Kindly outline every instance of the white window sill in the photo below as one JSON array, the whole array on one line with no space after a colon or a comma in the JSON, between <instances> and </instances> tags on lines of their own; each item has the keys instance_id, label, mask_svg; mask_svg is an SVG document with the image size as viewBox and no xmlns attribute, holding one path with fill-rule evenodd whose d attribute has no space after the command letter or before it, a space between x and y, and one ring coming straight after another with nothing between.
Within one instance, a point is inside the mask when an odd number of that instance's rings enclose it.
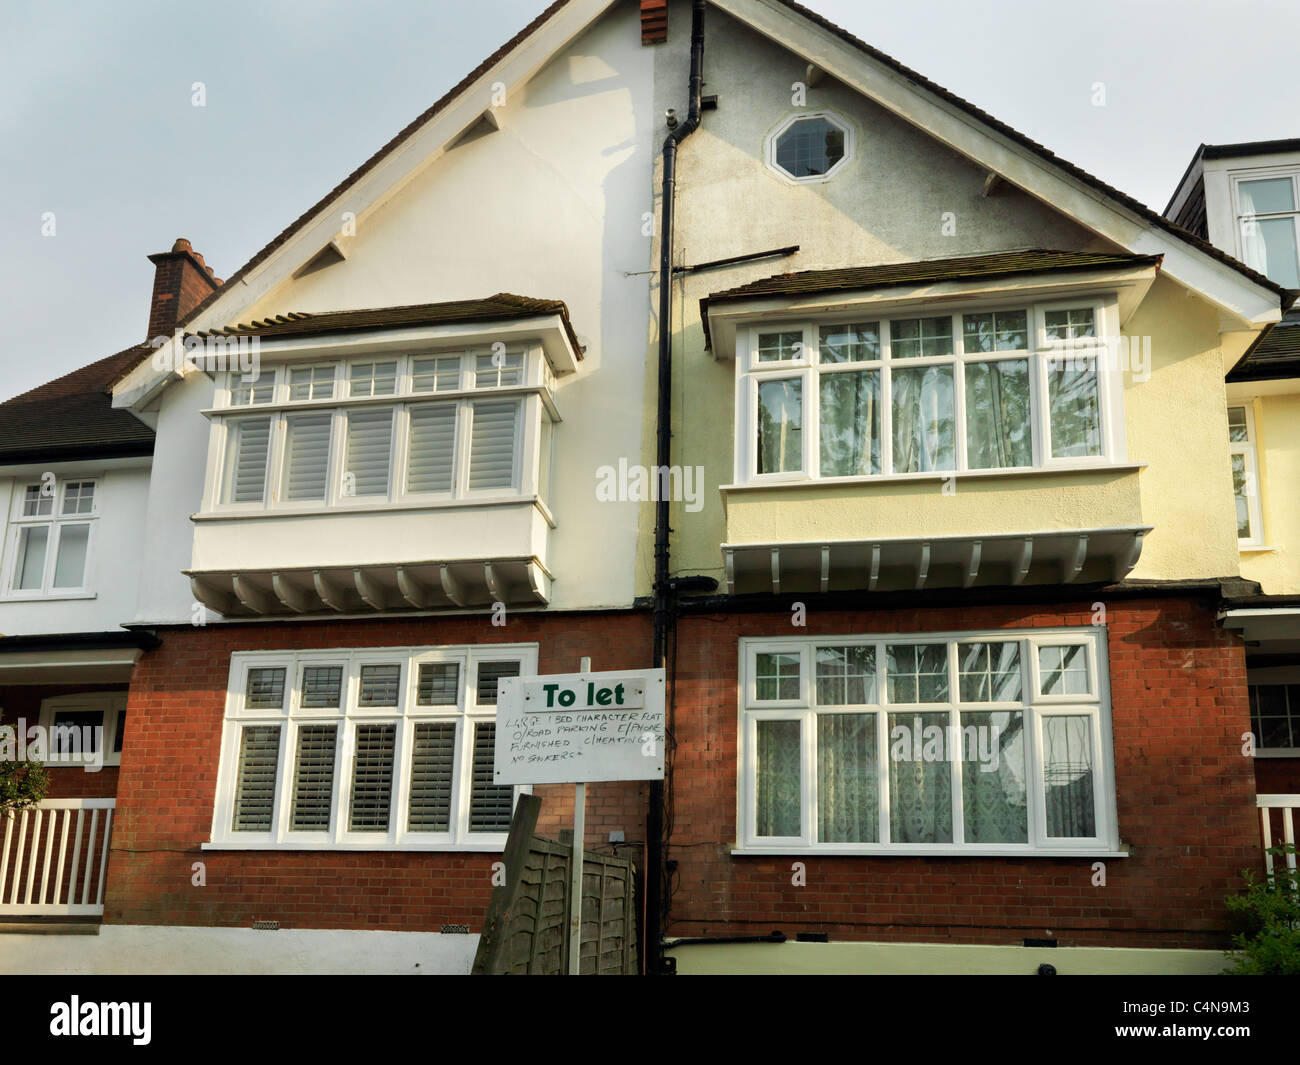
<instances>
[{"instance_id":1,"label":"white window sill","mask_svg":"<svg viewBox=\"0 0 1300 1065\"><path fill-rule=\"evenodd\" d=\"M204 851L252 851L271 852L275 851L324 852L346 851L363 852L448 852L503 853L507 836L502 833L499 842L447 843L404 843L370 842L348 843L318 842L233 842L227 841L202 843L199 848Z\"/></svg>"},{"instance_id":2,"label":"white window sill","mask_svg":"<svg viewBox=\"0 0 1300 1065\"><path fill-rule=\"evenodd\" d=\"M793 856L800 857L923 858L943 857L954 858L985 858L989 857L1035 859L1127 858L1131 855L1127 849L1110 850L1103 846L1075 849L1017 849L990 847L921 847L917 849L877 849L871 850L831 846L805 847L756 846L752 847L733 847L730 853L734 857Z\"/></svg>"},{"instance_id":3,"label":"white window sill","mask_svg":"<svg viewBox=\"0 0 1300 1065\"><path fill-rule=\"evenodd\" d=\"M1278 552L1279 548L1275 546L1259 544L1252 544L1239 542L1239 553L1244 554L1254 554Z\"/></svg>"},{"instance_id":4,"label":"white window sill","mask_svg":"<svg viewBox=\"0 0 1300 1065\"><path fill-rule=\"evenodd\" d=\"M539 508L553 527L554 521L544 503L535 495L512 495L486 494L481 498L448 499L439 501L381 502L325 507L297 507L279 506L255 509L234 508L203 511L190 515L192 522L204 522L232 520L263 520L283 518L326 517L349 514L430 511L469 507L534 505Z\"/></svg>"},{"instance_id":5,"label":"white window sill","mask_svg":"<svg viewBox=\"0 0 1300 1065\"><path fill-rule=\"evenodd\" d=\"M955 471L937 471L920 473L824 478L759 478L746 483L723 485L719 490L723 493L761 489L812 487L866 486L891 483L960 481L967 479L1010 478L1077 473L1118 473L1139 472L1147 467L1147 463L1090 463L1023 468Z\"/></svg>"},{"instance_id":6,"label":"white window sill","mask_svg":"<svg viewBox=\"0 0 1300 1065\"><path fill-rule=\"evenodd\" d=\"M0 598L0 603L36 603L75 600L86 600L98 598L96 592L72 592L46 595L7 595Z\"/></svg>"}]
</instances>

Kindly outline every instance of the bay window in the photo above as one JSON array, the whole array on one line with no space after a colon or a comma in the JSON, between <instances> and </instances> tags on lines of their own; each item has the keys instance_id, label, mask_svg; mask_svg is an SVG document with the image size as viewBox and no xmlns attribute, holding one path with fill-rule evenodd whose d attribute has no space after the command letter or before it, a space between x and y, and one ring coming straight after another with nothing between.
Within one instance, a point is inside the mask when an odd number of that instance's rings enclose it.
<instances>
[{"instance_id":1,"label":"bay window","mask_svg":"<svg viewBox=\"0 0 1300 1065\"><path fill-rule=\"evenodd\" d=\"M1050 631L741 640L741 849L782 853L822 849L842 853L950 853L1051 854L1114 851L1118 845L1112 786L1104 642L1095 628Z\"/></svg>"},{"instance_id":2,"label":"bay window","mask_svg":"<svg viewBox=\"0 0 1300 1065\"><path fill-rule=\"evenodd\" d=\"M747 352L738 361L738 482L927 475L1105 463L1118 461L1121 387L1118 374L1105 373L1118 342L1112 303L1095 301L902 316L862 315L849 321L763 324L749 327Z\"/></svg>"},{"instance_id":3,"label":"bay window","mask_svg":"<svg viewBox=\"0 0 1300 1065\"><path fill-rule=\"evenodd\" d=\"M91 594L89 575L93 530L99 517L96 502L97 480L88 478L55 479L51 477L36 483L17 483L9 524L9 536L4 582L6 596L16 598L52 598L86 596Z\"/></svg>"},{"instance_id":4,"label":"bay window","mask_svg":"<svg viewBox=\"0 0 1300 1065\"><path fill-rule=\"evenodd\" d=\"M515 788L494 783L495 712L499 679L536 674L536 645L475 645L451 647L236 653L232 656L224 736L211 846L260 849L501 849L514 811Z\"/></svg>"}]
</instances>

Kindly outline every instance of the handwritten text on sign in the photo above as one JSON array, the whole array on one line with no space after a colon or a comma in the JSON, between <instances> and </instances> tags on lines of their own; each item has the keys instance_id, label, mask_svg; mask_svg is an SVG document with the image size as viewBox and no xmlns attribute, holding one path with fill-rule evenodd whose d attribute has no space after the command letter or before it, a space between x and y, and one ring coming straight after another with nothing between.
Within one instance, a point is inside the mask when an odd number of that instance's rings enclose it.
<instances>
[{"instance_id":1,"label":"handwritten text on sign","mask_svg":"<svg viewBox=\"0 0 1300 1065\"><path fill-rule=\"evenodd\" d=\"M500 784L571 783L599 781L662 779L664 760L664 675L662 669L630 672L557 675L532 678L503 678L499 684L494 769L494 779Z\"/></svg>"}]
</instances>

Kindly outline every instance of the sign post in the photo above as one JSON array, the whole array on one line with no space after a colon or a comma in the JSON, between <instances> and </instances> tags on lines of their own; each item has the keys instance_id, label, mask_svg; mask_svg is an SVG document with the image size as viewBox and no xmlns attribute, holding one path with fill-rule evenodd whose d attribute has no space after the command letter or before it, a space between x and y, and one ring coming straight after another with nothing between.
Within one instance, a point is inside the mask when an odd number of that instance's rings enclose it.
<instances>
[{"instance_id":1,"label":"sign post","mask_svg":"<svg viewBox=\"0 0 1300 1065\"><path fill-rule=\"evenodd\" d=\"M569 914L569 973L579 974L581 937L586 784L595 781L627 781L664 779L665 679L664 669L591 673L591 659L583 656L579 673L525 678L502 678L499 683L493 779L500 784L574 783L574 821Z\"/></svg>"}]
</instances>

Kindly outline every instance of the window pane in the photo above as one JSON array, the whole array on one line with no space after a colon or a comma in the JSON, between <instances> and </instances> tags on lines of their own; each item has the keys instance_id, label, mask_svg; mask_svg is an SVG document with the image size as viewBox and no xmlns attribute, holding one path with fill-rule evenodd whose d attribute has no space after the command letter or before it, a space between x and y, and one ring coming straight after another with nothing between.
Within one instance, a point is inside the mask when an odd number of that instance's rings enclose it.
<instances>
[{"instance_id":1,"label":"window pane","mask_svg":"<svg viewBox=\"0 0 1300 1065\"><path fill-rule=\"evenodd\" d=\"M877 763L877 730L875 714L818 714L817 786L818 842L843 842L860 843L877 842L879 837L879 805Z\"/></svg>"},{"instance_id":2,"label":"window pane","mask_svg":"<svg viewBox=\"0 0 1300 1065\"><path fill-rule=\"evenodd\" d=\"M114 753L121 754L123 747L126 717L126 712L123 710L118 713L116 726L116 730L112 749Z\"/></svg>"},{"instance_id":3,"label":"window pane","mask_svg":"<svg viewBox=\"0 0 1300 1065\"><path fill-rule=\"evenodd\" d=\"M280 725L268 726L247 726L242 729L236 781L232 831L271 831L280 738Z\"/></svg>"},{"instance_id":4,"label":"window pane","mask_svg":"<svg viewBox=\"0 0 1300 1065\"><path fill-rule=\"evenodd\" d=\"M821 363L836 363L875 360L880 358L879 322L844 324L819 327L819 359Z\"/></svg>"},{"instance_id":5,"label":"window pane","mask_svg":"<svg viewBox=\"0 0 1300 1065\"><path fill-rule=\"evenodd\" d=\"M1240 182L1238 186L1241 214L1266 214L1288 212L1296 209L1292 180L1288 177L1275 178Z\"/></svg>"},{"instance_id":6,"label":"window pane","mask_svg":"<svg viewBox=\"0 0 1300 1065\"><path fill-rule=\"evenodd\" d=\"M270 438L270 418L239 419L229 422L225 474L224 501L232 503L261 503L264 498Z\"/></svg>"},{"instance_id":7,"label":"window pane","mask_svg":"<svg viewBox=\"0 0 1300 1065\"><path fill-rule=\"evenodd\" d=\"M948 665L948 648L946 644L903 644L886 646L886 670L889 701L895 703L944 702L949 699Z\"/></svg>"},{"instance_id":8,"label":"window pane","mask_svg":"<svg viewBox=\"0 0 1300 1065\"><path fill-rule=\"evenodd\" d=\"M400 665L365 665L360 668L359 695L359 707L393 707L398 705L401 670Z\"/></svg>"},{"instance_id":9,"label":"window pane","mask_svg":"<svg viewBox=\"0 0 1300 1065\"><path fill-rule=\"evenodd\" d=\"M54 577L54 588L79 588L85 585L85 568L90 527L88 524L65 524L60 527Z\"/></svg>"},{"instance_id":10,"label":"window pane","mask_svg":"<svg viewBox=\"0 0 1300 1065\"><path fill-rule=\"evenodd\" d=\"M923 714L889 714L890 752L889 769L890 791L890 838L893 843L952 843L952 789L947 738L949 714L932 712Z\"/></svg>"},{"instance_id":11,"label":"window pane","mask_svg":"<svg viewBox=\"0 0 1300 1065\"><path fill-rule=\"evenodd\" d=\"M1077 308L1065 310L1049 311L1045 314L1046 333L1048 340L1059 341L1095 337L1096 333L1094 311L1090 308Z\"/></svg>"},{"instance_id":12,"label":"window pane","mask_svg":"<svg viewBox=\"0 0 1300 1065\"><path fill-rule=\"evenodd\" d=\"M1028 360L967 363L965 367L966 423L968 465L975 469L1030 466L1032 462L1031 413L1031 396Z\"/></svg>"},{"instance_id":13,"label":"window pane","mask_svg":"<svg viewBox=\"0 0 1300 1065\"><path fill-rule=\"evenodd\" d=\"M42 586L50 525L22 527L19 535L15 587L20 590L40 590Z\"/></svg>"},{"instance_id":14,"label":"window pane","mask_svg":"<svg viewBox=\"0 0 1300 1065\"><path fill-rule=\"evenodd\" d=\"M1101 442L1097 369L1095 359L1068 359L1062 364L1047 360L1052 448L1053 457L1078 457L1101 455Z\"/></svg>"},{"instance_id":15,"label":"window pane","mask_svg":"<svg viewBox=\"0 0 1300 1065\"><path fill-rule=\"evenodd\" d=\"M456 390L459 386L460 356L419 359L412 361L412 390L417 393L426 392Z\"/></svg>"},{"instance_id":16,"label":"window pane","mask_svg":"<svg viewBox=\"0 0 1300 1065\"><path fill-rule=\"evenodd\" d=\"M955 420L953 386L953 371L950 365L892 371L893 463L894 473L905 473L949 470L955 467Z\"/></svg>"},{"instance_id":17,"label":"window pane","mask_svg":"<svg viewBox=\"0 0 1300 1065\"><path fill-rule=\"evenodd\" d=\"M1276 685L1251 685L1249 689L1253 731L1256 737L1257 746L1267 748L1291 748L1300 747L1300 685Z\"/></svg>"},{"instance_id":18,"label":"window pane","mask_svg":"<svg viewBox=\"0 0 1300 1065\"><path fill-rule=\"evenodd\" d=\"M963 332L964 350L968 353L1014 350L1021 351L1029 349L1028 336L1027 313L1022 310L979 314L968 314L963 317Z\"/></svg>"},{"instance_id":19,"label":"window pane","mask_svg":"<svg viewBox=\"0 0 1300 1065\"><path fill-rule=\"evenodd\" d=\"M777 137L775 148L775 160L777 166L793 177L800 178L824 175L845 156L845 131L825 118L816 117L796 121Z\"/></svg>"},{"instance_id":20,"label":"window pane","mask_svg":"<svg viewBox=\"0 0 1300 1065\"><path fill-rule=\"evenodd\" d=\"M337 727L333 725L303 725L298 730L290 820L290 830L327 831L330 826L334 789L334 773Z\"/></svg>"},{"instance_id":21,"label":"window pane","mask_svg":"<svg viewBox=\"0 0 1300 1065\"><path fill-rule=\"evenodd\" d=\"M458 701L459 676L459 664L454 663L424 663L419 666L417 688L417 705L425 706L438 705L456 705ZM495 702L495 688L492 695Z\"/></svg>"},{"instance_id":22,"label":"window pane","mask_svg":"<svg viewBox=\"0 0 1300 1065\"><path fill-rule=\"evenodd\" d=\"M248 708L264 708L279 709L283 707L285 681L285 667L271 667L248 669L245 705Z\"/></svg>"},{"instance_id":23,"label":"window pane","mask_svg":"<svg viewBox=\"0 0 1300 1065\"><path fill-rule=\"evenodd\" d=\"M338 708L341 704L341 695L343 670L341 666L307 666L303 668L302 679L301 702L302 708Z\"/></svg>"},{"instance_id":24,"label":"window pane","mask_svg":"<svg viewBox=\"0 0 1300 1065\"><path fill-rule=\"evenodd\" d=\"M335 372L333 366L309 367L295 368L290 371L290 400L328 399L333 397Z\"/></svg>"},{"instance_id":25,"label":"window pane","mask_svg":"<svg viewBox=\"0 0 1300 1065\"><path fill-rule=\"evenodd\" d=\"M354 396L377 396L394 394L396 389L396 362L355 363L349 367L349 395Z\"/></svg>"},{"instance_id":26,"label":"window pane","mask_svg":"<svg viewBox=\"0 0 1300 1065\"><path fill-rule=\"evenodd\" d=\"M1245 407L1228 407L1229 442L1247 442L1249 438Z\"/></svg>"},{"instance_id":27,"label":"window pane","mask_svg":"<svg viewBox=\"0 0 1300 1065\"><path fill-rule=\"evenodd\" d=\"M802 470L802 380L798 378L785 378L775 380L761 381L758 386L758 473L776 473Z\"/></svg>"},{"instance_id":28,"label":"window pane","mask_svg":"<svg viewBox=\"0 0 1300 1065\"><path fill-rule=\"evenodd\" d=\"M449 831L456 727L454 722L422 722L414 727L409 806L408 827L410 831L443 832Z\"/></svg>"},{"instance_id":29,"label":"window pane","mask_svg":"<svg viewBox=\"0 0 1300 1065\"><path fill-rule=\"evenodd\" d=\"M505 661L491 662L485 661L477 663L476 702L479 706L496 705L498 696L498 680L504 677L517 677L521 674L519 661Z\"/></svg>"},{"instance_id":30,"label":"window pane","mask_svg":"<svg viewBox=\"0 0 1300 1065\"><path fill-rule=\"evenodd\" d=\"M1041 695L1078 695L1091 694L1086 645L1073 645L1045 646L1039 648Z\"/></svg>"},{"instance_id":31,"label":"window pane","mask_svg":"<svg viewBox=\"0 0 1300 1065\"><path fill-rule=\"evenodd\" d=\"M957 650L961 701L969 702L1011 702L1020 700L1022 691L1020 648L1018 643L1010 642L959 644Z\"/></svg>"},{"instance_id":32,"label":"window pane","mask_svg":"<svg viewBox=\"0 0 1300 1065\"><path fill-rule=\"evenodd\" d=\"M879 373L875 371L827 373L820 375L820 473L824 476L843 476L876 474L880 472L880 402Z\"/></svg>"},{"instance_id":33,"label":"window pane","mask_svg":"<svg viewBox=\"0 0 1300 1065\"><path fill-rule=\"evenodd\" d=\"M1044 781L1047 818L1047 833L1049 837L1088 838L1096 836L1091 718L1087 716L1048 715L1043 718L1042 728L1043 738Z\"/></svg>"},{"instance_id":34,"label":"window pane","mask_svg":"<svg viewBox=\"0 0 1300 1065\"><path fill-rule=\"evenodd\" d=\"M796 653L757 653L756 658L756 699L762 701L785 700L797 700L800 696L800 655Z\"/></svg>"},{"instance_id":35,"label":"window pane","mask_svg":"<svg viewBox=\"0 0 1300 1065\"><path fill-rule=\"evenodd\" d=\"M389 470L392 436L392 411L387 409L372 411L352 411L347 416L347 450L344 472L344 496L387 496L389 489Z\"/></svg>"},{"instance_id":36,"label":"window pane","mask_svg":"<svg viewBox=\"0 0 1300 1065\"><path fill-rule=\"evenodd\" d=\"M78 757L93 755L99 748L102 731L97 733L96 729L102 730L104 726L104 713L99 711L56 712L49 742L49 750L53 755Z\"/></svg>"},{"instance_id":37,"label":"window pane","mask_svg":"<svg viewBox=\"0 0 1300 1065\"><path fill-rule=\"evenodd\" d=\"M1270 219L1253 219L1243 223L1243 249L1246 263L1280 285L1290 288L1300 287L1300 265L1297 258L1296 224L1293 217Z\"/></svg>"},{"instance_id":38,"label":"window pane","mask_svg":"<svg viewBox=\"0 0 1300 1065\"><path fill-rule=\"evenodd\" d=\"M469 832L505 832L509 830L513 806L513 786L494 784L494 764L495 722L477 722L474 727L474 734L471 787Z\"/></svg>"},{"instance_id":39,"label":"window pane","mask_svg":"<svg viewBox=\"0 0 1300 1065\"><path fill-rule=\"evenodd\" d=\"M437 403L414 406L410 409L409 422L407 492L450 492L453 486L456 409L455 403Z\"/></svg>"},{"instance_id":40,"label":"window pane","mask_svg":"<svg viewBox=\"0 0 1300 1065\"><path fill-rule=\"evenodd\" d=\"M286 430L283 498L287 500L310 500L321 501L325 500L332 419L330 413L314 413L307 415L297 415L286 418Z\"/></svg>"},{"instance_id":41,"label":"window pane","mask_svg":"<svg viewBox=\"0 0 1300 1065\"><path fill-rule=\"evenodd\" d=\"M801 772L800 721L761 721L756 722L757 738L757 796L756 835L766 837L797 837L801 835Z\"/></svg>"},{"instance_id":42,"label":"window pane","mask_svg":"<svg viewBox=\"0 0 1300 1065\"><path fill-rule=\"evenodd\" d=\"M43 493L41 484L26 486L23 505L23 516L46 516L52 514L53 495Z\"/></svg>"},{"instance_id":43,"label":"window pane","mask_svg":"<svg viewBox=\"0 0 1300 1065\"><path fill-rule=\"evenodd\" d=\"M63 515L89 514L93 512L94 506L94 492L95 486L93 482L72 482L65 485L62 511Z\"/></svg>"},{"instance_id":44,"label":"window pane","mask_svg":"<svg viewBox=\"0 0 1300 1065\"><path fill-rule=\"evenodd\" d=\"M523 373L523 356L520 352L499 357L492 355L481 355L476 357L475 388L518 386L522 383Z\"/></svg>"},{"instance_id":45,"label":"window pane","mask_svg":"<svg viewBox=\"0 0 1300 1065\"><path fill-rule=\"evenodd\" d=\"M876 702L875 650L873 646L817 647L815 654L816 666L816 702L820 706L872 704ZM797 675L794 697L797 697Z\"/></svg>"},{"instance_id":46,"label":"window pane","mask_svg":"<svg viewBox=\"0 0 1300 1065\"><path fill-rule=\"evenodd\" d=\"M388 832L390 811L396 726L392 722L355 725L355 746L349 819L349 831Z\"/></svg>"},{"instance_id":47,"label":"window pane","mask_svg":"<svg viewBox=\"0 0 1300 1065\"><path fill-rule=\"evenodd\" d=\"M273 400L275 375L273 370L264 370L254 379L250 379L252 375L231 374L231 406L237 406L268 403Z\"/></svg>"},{"instance_id":48,"label":"window pane","mask_svg":"<svg viewBox=\"0 0 1300 1065\"><path fill-rule=\"evenodd\" d=\"M1246 468L1245 455L1234 454L1230 456L1237 525L1237 534L1239 539L1250 539L1252 535L1248 489L1249 485Z\"/></svg>"},{"instance_id":49,"label":"window pane","mask_svg":"<svg viewBox=\"0 0 1300 1065\"><path fill-rule=\"evenodd\" d=\"M944 356L953 354L952 321L950 316L926 318L892 320L890 328L892 358L901 359L929 356Z\"/></svg>"},{"instance_id":50,"label":"window pane","mask_svg":"<svg viewBox=\"0 0 1300 1065\"><path fill-rule=\"evenodd\" d=\"M516 428L519 412L519 403L514 400L473 403L469 471L469 486L470 490L514 487L516 478Z\"/></svg>"},{"instance_id":51,"label":"window pane","mask_svg":"<svg viewBox=\"0 0 1300 1065\"><path fill-rule=\"evenodd\" d=\"M803 333L801 329L781 332L759 334L757 355L759 363L766 362L795 360L803 357Z\"/></svg>"},{"instance_id":52,"label":"window pane","mask_svg":"<svg viewBox=\"0 0 1300 1065\"><path fill-rule=\"evenodd\" d=\"M968 844L1027 843L1027 798L1023 712L965 712L961 716L963 811L964 838Z\"/></svg>"}]
</instances>

